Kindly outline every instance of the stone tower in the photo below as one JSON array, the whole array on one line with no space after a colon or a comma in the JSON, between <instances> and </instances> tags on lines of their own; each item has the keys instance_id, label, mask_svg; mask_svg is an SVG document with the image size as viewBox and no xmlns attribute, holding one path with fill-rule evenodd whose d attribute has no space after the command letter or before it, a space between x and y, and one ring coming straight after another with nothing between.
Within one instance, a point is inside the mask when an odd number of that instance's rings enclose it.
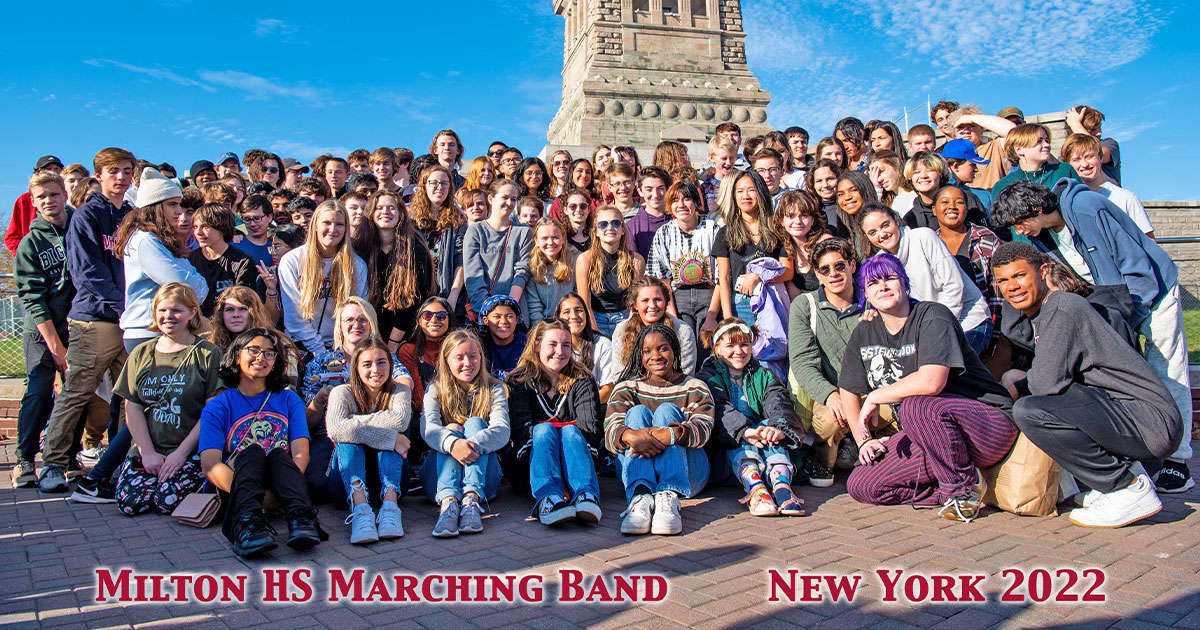
<instances>
[{"instance_id":1,"label":"stone tower","mask_svg":"<svg viewBox=\"0 0 1200 630\"><path fill-rule=\"evenodd\" d=\"M653 147L662 139L701 143L714 134L717 125L728 120L740 125L744 138L768 132L766 108L771 99L747 67L740 0L552 0L556 13L566 18L562 104L547 133L551 147L588 147L603 143Z\"/></svg>"}]
</instances>

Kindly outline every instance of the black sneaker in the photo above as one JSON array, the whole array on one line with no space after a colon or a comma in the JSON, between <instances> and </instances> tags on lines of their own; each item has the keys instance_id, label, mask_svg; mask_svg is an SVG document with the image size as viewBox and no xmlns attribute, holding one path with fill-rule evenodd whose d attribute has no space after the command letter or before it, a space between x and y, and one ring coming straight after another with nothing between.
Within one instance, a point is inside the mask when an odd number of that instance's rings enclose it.
<instances>
[{"instance_id":1,"label":"black sneaker","mask_svg":"<svg viewBox=\"0 0 1200 630\"><path fill-rule=\"evenodd\" d=\"M317 509L310 507L289 509L287 521L289 530L289 537L286 544L290 547L297 550L306 550L315 546L321 542L321 534L317 518Z\"/></svg>"},{"instance_id":2,"label":"black sneaker","mask_svg":"<svg viewBox=\"0 0 1200 630\"><path fill-rule=\"evenodd\" d=\"M108 504L115 503L115 486L108 482L100 481L89 478L83 478L78 481L75 489L73 493L69 498L73 501L83 503Z\"/></svg>"},{"instance_id":3,"label":"black sneaker","mask_svg":"<svg viewBox=\"0 0 1200 630\"><path fill-rule=\"evenodd\" d=\"M834 482L834 475L824 463L811 451L807 454L804 464L804 471L807 475L809 484L814 487L824 488L832 486Z\"/></svg>"},{"instance_id":4,"label":"black sneaker","mask_svg":"<svg viewBox=\"0 0 1200 630\"><path fill-rule=\"evenodd\" d=\"M557 495L548 495L538 502L535 508L536 513L541 523L548 526L556 525L575 518L577 513L576 506Z\"/></svg>"},{"instance_id":5,"label":"black sneaker","mask_svg":"<svg viewBox=\"0 0 1200 630\"><path fill-rule=\"evenodd\" d=\"M837 458L836 456L835 468L846 470L854 468L857 464L859 453L859 449L857 444L851 436L846 436L839 444Z\"/></svg>"},{"instance_id":6,"label":"black sneaker","mask_svg":"<svg viewBox=\"0 0 1200 630\"><path fill-rule=\"evenodd\" d=\"M240 515L233 527L233 550L235 554L244 557L252 557L266 552L276 548L277 544L272 537L278 532L268 523L264 513L260 510L256 510Z\"/></svg>"},{"instance_id":7,"label":"black sneaker","mask_svg":"<svg viewBox=\"0 0 1200 630\"><path fill-rule=\"evenodd\" d=\"M1195 483L1186 464L1170 460L1165 460L1156 478L1156 488L1158 492L1168 494L1182 493L1194 487Z\"/></svg>"},{"instance_id":8,"label":"black sneaker","mask_svg":"<svg viewBox=\"0 0 1200 630\"><path fill-rule=\"evenodd\" d=\"M79 462L77 458L71 458L68 462L66 469L66 480L75 480L84 477L85 473L83 465Z\"/></svg>"}]
</instances>

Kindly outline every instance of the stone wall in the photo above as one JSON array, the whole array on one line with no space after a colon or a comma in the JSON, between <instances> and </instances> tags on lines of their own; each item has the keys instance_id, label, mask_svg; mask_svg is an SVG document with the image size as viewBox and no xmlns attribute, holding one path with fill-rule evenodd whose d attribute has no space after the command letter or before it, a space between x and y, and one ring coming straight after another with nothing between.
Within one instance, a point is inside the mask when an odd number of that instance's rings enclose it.
<instances>
[{"instance_id":1,"label":"stone wall","mask_svg":"<svg viewBox=\"0 0 1200 630\"><path fill-rule=\"evenodd\" d=\"M1179 280L1183 295L1184 309L1189 310L1200 309L1200 201L1177 202L1173 201L1148 201L1144 203L1155 230L1155 235L1157 239L1196 238L1196 242L1175 243L1167 242L1162 243L1163 248L1175 262L1179 269Z\"/></svg>"}]
</instances>

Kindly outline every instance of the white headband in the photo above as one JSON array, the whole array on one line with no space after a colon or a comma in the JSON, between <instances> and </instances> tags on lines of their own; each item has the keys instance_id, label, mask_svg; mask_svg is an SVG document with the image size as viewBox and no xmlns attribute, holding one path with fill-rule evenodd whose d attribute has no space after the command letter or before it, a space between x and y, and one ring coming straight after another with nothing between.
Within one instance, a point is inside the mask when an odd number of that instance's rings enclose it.
<instances>
[{"instance_id":1,"label":"white headband","mask_svg":"<svg viewBox=\"0 0 1200 630\"><path fill-rule=\"evenodd\" d=\"M746 323L739 321L731 322L717 329L717 330L713 337L713 343L716 344L723 335L732 330L739 330L753 338L754 334L750 327Z\"/></svg>"}]
</instances>

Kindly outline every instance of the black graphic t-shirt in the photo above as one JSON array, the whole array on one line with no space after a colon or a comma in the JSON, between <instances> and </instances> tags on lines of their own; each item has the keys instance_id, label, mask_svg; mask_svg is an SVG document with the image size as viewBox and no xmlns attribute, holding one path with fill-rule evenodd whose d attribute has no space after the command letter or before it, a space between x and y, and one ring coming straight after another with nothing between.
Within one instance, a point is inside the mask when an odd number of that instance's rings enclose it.
<instances>
[{"instance_id":1,"label":"black graphic t-shirt","mask_svg":"<svg viewBox=\"0 0 1200 630\"><path fill-rule=\"evenodd\" d=\"M243 251L230 246L216 260L209 260L199 248L189 254L188 259L200 274L206 279L208 286L208 293L201 306L202 314L206 317L212 317L218 295L228 288L236 285L258 290L259 273L254 259ZM260 299L265 299L265 294L259 294Z\"/></svg>"},{"instance_id":2,"label":"black graphic t-shirt","mask_svg":"<svg viewBox=\"0 0 1200 630\"><path fill-rule=\"evenodd\" d=\"M928 365L937 365L952 368L943 393L961 396L982 402L1011 415L1012 401L1006 391L983 365L968 345L958 321L948 308L936 302L919 302L914 305L904 326L895 336L888 332L881 316L869 322L860 322L850 336L839 373L838 387L863 395L894 383Z\"/></svg>"}]
</instances>

